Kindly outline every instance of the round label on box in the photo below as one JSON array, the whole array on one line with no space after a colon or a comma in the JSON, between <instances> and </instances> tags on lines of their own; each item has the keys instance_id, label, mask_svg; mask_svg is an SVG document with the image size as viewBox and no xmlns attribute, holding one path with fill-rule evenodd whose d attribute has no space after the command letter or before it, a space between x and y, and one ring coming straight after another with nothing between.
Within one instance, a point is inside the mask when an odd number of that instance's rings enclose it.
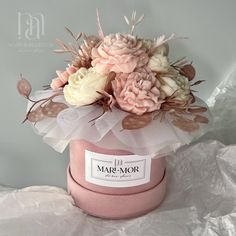
<instances>
[{"instance_id":1,"label":"round label on box","mask_svg":"<svg viewBox=\"0 0 236 236\"><path fill-rule=\"evenodd\" d=\"M97 153L86 150L85 153L85 179L89 182L97 185L111 187L129 187L141 185L150 182L151 164L151 156L127 155L112 155Z\"/></svg>"}]
</instances>

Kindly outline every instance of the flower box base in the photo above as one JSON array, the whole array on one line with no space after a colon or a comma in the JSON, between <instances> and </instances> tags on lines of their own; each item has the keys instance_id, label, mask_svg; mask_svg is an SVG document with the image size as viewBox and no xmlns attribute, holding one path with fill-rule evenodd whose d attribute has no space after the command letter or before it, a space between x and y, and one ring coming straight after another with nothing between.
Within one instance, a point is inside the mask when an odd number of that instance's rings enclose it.
<instances>
[{"instance_id":1,"label":"flower box base","mask_svg":"<svg viewBox=\"0 0 236 236\"><path fill-rule=\"evenodd\" d=\"M74 140L70 142L70 162L67 173L68 191L72 196L76 205L89 214L98 217L110 219L120 219L138 217L156 208L164 198L166 190L165 157L153 158L149 156L141 156L135 155L125 150L111 149L100 147L90 142L83 140ZM110 139L110 144L114 140Z\"/></svg>"},{"instance_id":2,"label":"flower box base","mask_svg":"<svg viewBox=\"0 0 236 236\"><path fill-rule=\"evenodd\" d=\"M143 192L131 194L117 195L119 194L104 194L97 192L93 191L83 187L73 179L70 172L70 168L68 168L67 175L67 179L68 191L72 196L74 200L76 205L88 214L94 216L107 219L124 219L137 217L145 214L157 208L164 198L166 190L166 175L164 174L163 178L159 184L150 189Z\"/></svg>"}]
</instances>

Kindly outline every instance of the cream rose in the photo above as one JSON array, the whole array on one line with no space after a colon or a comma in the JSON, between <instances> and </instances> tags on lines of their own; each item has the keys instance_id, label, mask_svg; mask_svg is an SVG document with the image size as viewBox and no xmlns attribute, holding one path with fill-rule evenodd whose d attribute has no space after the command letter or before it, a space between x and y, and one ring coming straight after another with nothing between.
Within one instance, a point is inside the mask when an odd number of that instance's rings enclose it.
<instances>
[{"instance_id":1,"label":"cream rose","mask_svg":"<svg viewBox=\"0 0 236 236\"><path fill-rule=\"evenodd\" d=\"M69 76L68 85L65 86L63 91L64 93L65 100L71 105L80 106L91 104L101 98L101 95L96 91L99 91L104 90L107 81L107 77L99 74L92 68L88 69L82 67L75 73Z\"/></svg>"},{"instance_id":2,"label":"cream rose","mask_svg":"<svg viewBox=\"0 0 236 236\"><path fill-rule=\"evenodd\" d=\"M156 53L152 56L151 57L149 61L148 66L152 71L157 72L161 72L163 73L168 72L169 66L169 62L167 57L161 54L157 53Z\"/></svg>"},{"instance_id":3,"label":"cream rose","mask_svg":"<svg viewBox=\"0 0 236 236\"><path fill-rule=\"evenodd\" d=\"M167 97L174 95L175 93L174 98L178 100L187 100L185 99L189 98L190 90L189 80L186 77L179 75L177 78L161 77L162 83L162 87L161 85L160 89Z\"/></svg>"}]
</instances>

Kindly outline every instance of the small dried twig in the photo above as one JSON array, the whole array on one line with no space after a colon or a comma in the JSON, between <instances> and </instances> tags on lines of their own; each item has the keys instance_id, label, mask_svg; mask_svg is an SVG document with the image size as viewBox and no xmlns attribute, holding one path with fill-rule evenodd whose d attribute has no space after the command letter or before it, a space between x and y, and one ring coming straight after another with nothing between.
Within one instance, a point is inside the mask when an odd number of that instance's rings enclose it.
<instances>
[{"instance_id":1,"label":"small dried twig","mask_svg":"<svg viewBox=\"0 0 236 236\"><path fill-rule=\"evenodd\" d=\"M43 90L47 90L51 88L51 86L49 85L45 85L41 87L43 87Z\"/></svg>"},{"instance_id":2,"label":"small dried twig","mask_svg":"<svg viewBox=\"0 0 236 236\"><path fill-rule=\"evenodd\" d=\"M73 39L77 40L76 37L71 30L67 27L65 27L66 31L73 37Z\"/></svg>"},{"instance_id":3,"label":"small dried twig","mask_svg":"<svg viewBox=\"0 0 236 236\"><path fill-rule=\"evenodd\" d=\"M198 85L206 81L204 80L199 80L194 83L189 86L193 86Z\"/></svg>"},{"instance_id":4,"label":"small dried twig","mask_svg":"<svg viewBox=\"0 0 236 236\"><path fill-rule=\"evenodd\" d=\"M74 58L78 56L79 56L79 46L80 48L79 39L81 38L82 34L83 33L79 33L76 37L73 33L69 28L65 27L66 31L71 35L75 42L74 43L70 43L66 44L62 41L58 39L56 39L56 43L59 45L60 49L53 50L55 51L53 52L60 53L70 53L73 59Z\"/></svg>"},{"instance_id":5,"label":"small dried twig","mask_svg":"<svg viewBox=\"0 0 236 236\"><path fill-rule=\"evenodd\" d=\"M110 94L105 91L98 91L96 92L103 96L103 103L104 101L103 105L106 106L111 112L112 107L115 105L116 101L114 97L112 97L114 96Z\"/></svg>"}]
</instances>

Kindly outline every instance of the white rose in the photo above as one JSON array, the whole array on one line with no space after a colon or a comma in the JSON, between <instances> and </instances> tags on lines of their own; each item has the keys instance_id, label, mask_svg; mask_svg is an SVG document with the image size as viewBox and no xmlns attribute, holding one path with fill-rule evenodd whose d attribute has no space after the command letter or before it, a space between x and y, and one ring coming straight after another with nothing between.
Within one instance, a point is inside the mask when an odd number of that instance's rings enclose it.
<instances>
[{"instance_id":1,"label":"white rose","mask_svg":"<svg viewBox=\"0 0 236 236\"><path fill-rule=\"evenodd\" d=\"M99 91L104 90L106 85L107 79L107 77L99 74L92 68L88 69L84 68L80 68L77 72L69 76L68 85L65 86L63 91L64 93L65 100L71 105L80 106L91 104L101 98L101 95L96 91Z\"/></svg>"},{"instance_id":2,"label":"white rose","mask_svg":"<svg viewBox=\"0 0 236 236\"><path fill-rule=\"evenodd\" d=\"M178 100L186 100L189 96L190 92L190 88L189 81L186 77L182 76L179 75L177 78L161 77L162 83L161 87L160 88L161 91L164 92L167 97L172 96L175 92L174 98Z\"/></svg>"},{"instance_id":3,"label":"white rose","mask_svg":"<svg viewBox=\"0 0 236 236\"><path fill-rule=\"evenodd\" d=\"M150 59L148 65L148 66L152 71L159 72L168 72L169 66L169 62L167 57L161 54L157 53L155 53Z\"/></svg>"}]
</instances>

